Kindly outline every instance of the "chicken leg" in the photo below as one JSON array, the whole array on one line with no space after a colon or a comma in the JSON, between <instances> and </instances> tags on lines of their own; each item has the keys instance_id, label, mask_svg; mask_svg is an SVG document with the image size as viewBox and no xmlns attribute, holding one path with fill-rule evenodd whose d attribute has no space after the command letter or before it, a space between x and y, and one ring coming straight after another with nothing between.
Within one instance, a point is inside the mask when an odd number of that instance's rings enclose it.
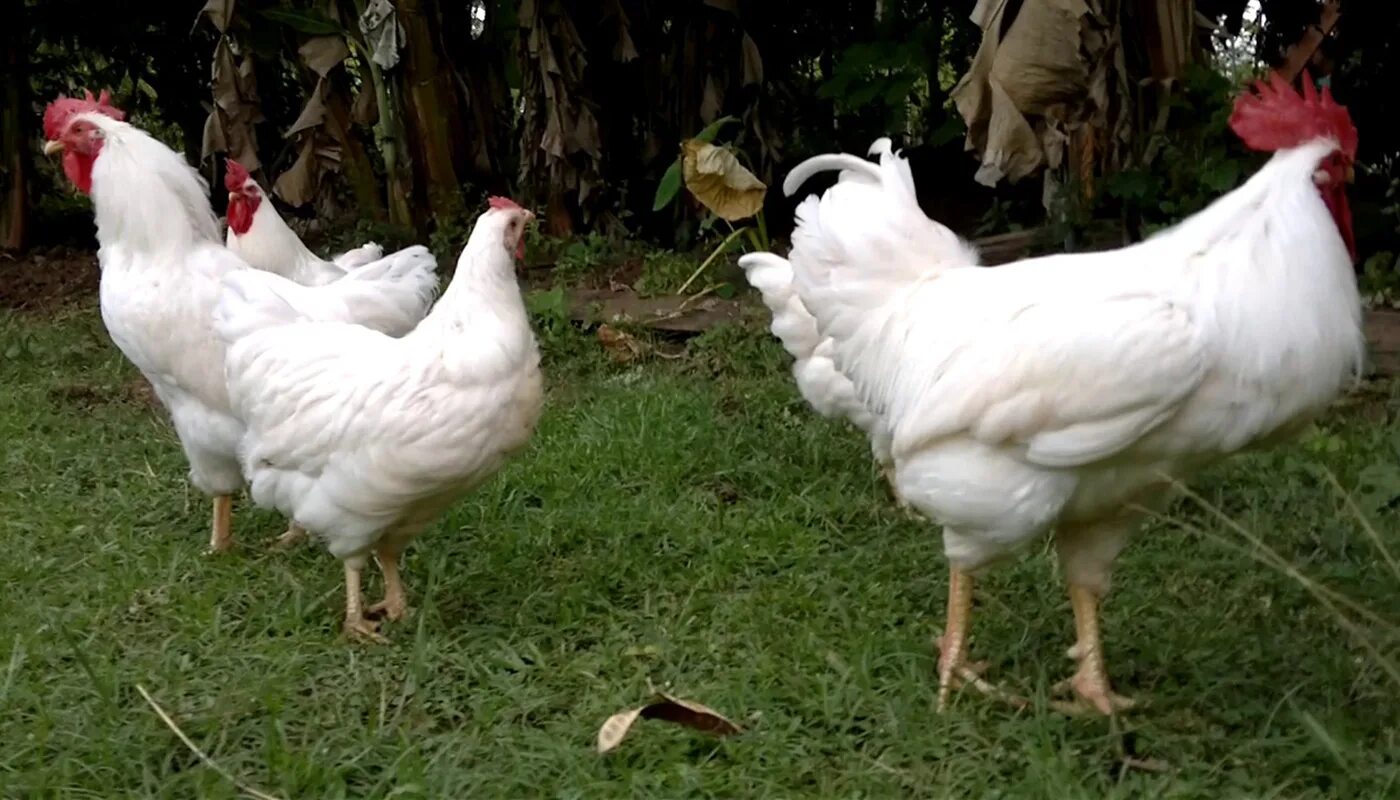
<instances>
[{"instance_id":1,"label":"chicken leg","mask_svg":"<svg viewBox=\"0 0 1400 800\"><path fill-rule=\"evenodd\" d=\"M1026 698L1007 692L982 678L981 674L987 667L987 662L967 662L966 657L974 581L972 576L951 566L946 628L937 643L940 650L938 712L944 710L952 690L967 684L983 694L1005 702L1017 708L1025 708L1030 704Z\"/></svg>"},{"instance_id":2,"label":"chicken leg","mask_svg":"<svg viewBox=\"0 0 1400 800\"><path fill-rule=\"evenodd\" d=\"M409 611L399 569L399 551L382 548L377 551L377 557L385 580L385 594L384 599L370 608L367 613L371 617L382 615L393 622L406 617Z\"/></svg>"},{"instance_id":3,"label":"chicken leg","mask_svg":"<svg viewBox=\"0 0 1400 800\"><path fill-rule=\"evenodd\" d=\"M364 565L363 561L346 560L344 565L346 590L346 605L343 629L346 635L353 640L380 644L387 643L387 639L378 631L378 625L364 616L361 588L361 575Z\"/></svg>"},{"instance_id":4,"label":"chicken leg","mask_svg":"<svg viewBox=\"0 0 1400 800\"><path fill-rule=\"evenodd\" d=\"M952 689L961 684L964 671L969 670L965 659L972 601L973 578L954 567L950 567L950 579L945 631L939 641L940 656L938 664L939 672L939 689L937 707L939 711L944 710Z\"/></svg>"},{"instance_id":5,"label":"chicken leg","mask_svg":"<svg viewBox=\"0 0 1400 800\"><path fill-rule=\"evenodd\" d=\"M231 517L232 511L232 497L228 495L218 495L213 498L213 512L209 553L222 553L228 551L232 545Z\"/></svg>"},{"instance_id":6,"label":"chicken leg","mask_svg":"<svg viewBox=\"0 0 1400 800\"><path fill-rule=\"evenodd\" d=\"M1132 699L1115 694L1111 689L1103 656L1098 617L1098 597L1092 589L1071 582L1069 590L1076 626L1077 642L1069 651L1070 657L1079 661L1079 667L1073 676L1055 687L1059 691L1069 690L1096 710L1105 715L1132 708L1135 703Z\"/></svg>"}]
</instances>

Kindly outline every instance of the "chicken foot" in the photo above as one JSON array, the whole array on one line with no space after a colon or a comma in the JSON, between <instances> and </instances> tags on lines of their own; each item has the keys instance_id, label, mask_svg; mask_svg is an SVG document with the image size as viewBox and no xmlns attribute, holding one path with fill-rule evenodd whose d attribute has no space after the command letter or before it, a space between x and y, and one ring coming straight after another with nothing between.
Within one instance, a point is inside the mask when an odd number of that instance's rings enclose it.
<instances>
[{"instance_id":1,"label":"chicken foot","mask_svg":"<svg viewBox=\"0 0 1400 800\"><path fill-rule=\"evenodd\" d=\"M364 613L361 589L361 575L364 563L355 564L348 560L345 563L346 604L343 628L346 635L353 640L369 643L383 644L389 641L378 631L378 624L367 618Z\"/></svg>"},{"instance_id":2,"label":"chicken foot","mask_svg":"<svg viewBox=\"0 0 1400 800\"><path fill-rule=\"evenodd\" d=\"M1133 708L1135 700L1114 693L1109 683L1100 634L1098 607L1099 599L1095 592L1084 586L1070 583L1069 592L1075 619L1077 642L1067 653L1080 664L1073 676L1053 687L1053 691L1060 693L1073 692L1083 704L1107 716ZM1084 710L1074 704L1056 706L1062 710L1071 711Z\"/></svg>"},{"instance_id":3,"label":"chicken foot","mask_svg":"<svg viewBox=\"0 0 1400 800\"><path fill-rule=\"evenodd\" d=\"M308 532L294 521L289 522L287 530L276 539L269 549L275 550L285 550L303 541L308 538Z\"/></svg>"},{"instance_id":4,"label":"chicken foot","mask_svg":"<svg viewBox=\"0 0 1400 800\"><path fill-rule=\"evenodd\" d=\"M218 495L213 498L213 510L211 530L211 536L208 553L226 553L232 546L231 518L232 514L232 497L228 495Z\"/></svg>"},{"instance_id":5,"label":"chicken foot","mask_svg":"<svg viewBox=\"0 0 1400 800\"><path fill-rule=\"evenodd\" d=\"M382 548L376 553L385 581L385 595L383 600L369 608L366 614L371 617L383 616L393 622L408 616L409 610L399 568L399 552Z\"/></svg>"},{"instance_id":6,"label":"chicken foot","mask_svg":"<svg viewBox=\"0 0 1400 800\"><path fill-rule=\"evenodd\" d=\"M1024 708L1029 704L1026 699L1007 692L982 678L981 674L987 667L987 662L968 662L966 658L974 582L973 577L950 566L949 596L945 631L936 642L940 651L939 665L939 687L937 711L944 711L952 689L967 685L986 695L1006 702L1018 708Z\"/></svg>"}]
</instances>

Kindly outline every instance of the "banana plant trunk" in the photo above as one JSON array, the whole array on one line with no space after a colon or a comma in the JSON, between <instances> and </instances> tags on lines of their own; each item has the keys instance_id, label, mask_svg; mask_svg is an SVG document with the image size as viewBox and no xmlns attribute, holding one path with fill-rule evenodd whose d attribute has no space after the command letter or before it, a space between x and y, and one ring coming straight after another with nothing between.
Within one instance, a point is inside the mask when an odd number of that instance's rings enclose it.
<instances>
[{"instance_id":1,"label":"banana plant trunk","mask_svg":"<svg viewBox=\"0 0 1400 800\"><path fill-rule=\"evenodd\" d=\"M416 184L424 189L426 206L437 220L445 220L461 213L462 205L458 167L463 161L455 144L466 139L450 64L438 57L439 47L432 32L439 28L433 0L401 0L397 5L400 21L407 37L401 72L408 139L413 150Z\"/></svg>"},{"instance_id":2,"label":"banana plant trunk","mask_svg":"<svg viewBox=\"0 0 1400 800\"><path fill-rule=\"evenodd\" d=\"M3 51L4 74L0 88L0 204L0 250L21 250L26 246L28 237L29 207L28 196L32 154L29 149L29 90L26 66L24 3L18 0L0 3L0 47Z\"/></svg>"}]
</instances>

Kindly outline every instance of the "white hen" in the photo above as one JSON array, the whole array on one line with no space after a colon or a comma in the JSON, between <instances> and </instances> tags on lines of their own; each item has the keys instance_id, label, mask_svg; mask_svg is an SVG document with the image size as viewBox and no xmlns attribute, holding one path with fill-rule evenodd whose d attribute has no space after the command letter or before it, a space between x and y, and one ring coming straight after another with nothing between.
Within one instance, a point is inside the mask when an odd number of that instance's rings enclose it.
<instances>
[{"instance_id":1,"label":"white hen","mask_svg":"<svg viewBox=\"0 0 1400 800\"><path fill-rule=\"evenodd\" d=\"M1172 481L1213 460L1291 432L1326 407L1359 371L1364 351L1344 184L1355 155L1356 133L1344 109L1308 88L1302 97L1279 80L1238 102L1231 125L1250 147L1277 153L1256 176L1197 215L1139 245L1103 253L1052 256L990 269L958 267L950 241L939 245L914 200L912 179L903 157L883 150L879 166L853 156L822 156L814 166L845 169L834 188L801 204L790 257L794 289L822 335L831 338L835 368L851 380L862 405L890 432L897 490L914 507L944 524L944 548L951 564L948 621L940 648L940 707L960 680L983 686L965 659L974 572L1053 529L1076 618L1078 671L1064 686L1105 714L1129 704L1110 690L1098 633L1098 603L1108 590L1112 564L1147 509L1159 502Z\"/></svg>"},{"instance_id":2,"label":"white hen","mask_svg":"<svg viewBox=\"0 0 1400 800\"><path fill-rule=\"evenodd\" d=\"M447 506L498 470L508 456L528 443L541 410L542 385L537 348L514 273L512 256L532 215L509 200L493 199L491 209L481 216L459 259L453 280L426 319L398 340L358 325L307 322L287 293L288 283L262 272L230 274L216 315L220 334L230 343L226 369L234 410L248 424L241 452L255 502L278 509L325 542L331 553L344 562L346 587L345 632L354 638L383 640L362 606L360 577L371 553L377 556L385 577L385 599L369 611L397 619L408 610L398 569L400 553Z\"/></svg>"},{"instance_id":3,"label":"white hen","mask_svg":"<svg viewBox=\"0 0 1400 800\"><path fill-rule=\"evenodd\" d=\"M115 344L142 371L169 412L189 462L191 482L215 499L210 546L217 551L231 547L231 495L245 485L235 452L244 427L230 407L224 376L224 344L214 332L212 314L226 275L255 271L225 247L202 180L180 155L141 130L123 121L123 113L110 105L106 92L99 98L60 98L48 106L44 120L47 153L63 151L63 170L78 189L91 195L94 206L101 268L100 298L102 318ZM389 262L369 265L354 277L318 289L299 287L289 294L315 319L342 320L420 312L427 307L435 280L435 259L422 248Z\"/></svg>"},{"instance_id":4,"label":"white hen","mask_svg":"<svg viewBox=\"0 0 1400 800\"><path fill-rule=\"evenodd\" d=\"M383 258L383 248L375 242L370 242L328 260L322 259L309 250L293 230L286 224L260 186L242 165L232 159L226 159L225 187L229 193L227 213L228 227L226 245L254 268L276 273L303 285L317 286L343 278L350 270ZM398 335L412 328L420 318L420 314L402 322L399 330L380 330L391 335Z\"/></svg>"}]
</instances>

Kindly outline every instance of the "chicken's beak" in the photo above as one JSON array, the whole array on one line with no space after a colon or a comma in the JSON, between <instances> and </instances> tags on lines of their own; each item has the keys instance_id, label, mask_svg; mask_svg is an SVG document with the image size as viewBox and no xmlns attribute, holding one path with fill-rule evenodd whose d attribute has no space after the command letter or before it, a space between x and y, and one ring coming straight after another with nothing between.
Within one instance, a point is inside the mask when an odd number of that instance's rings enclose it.
<instances>
[{"instance_id":1,"label":"chicken's beak","mask_svg":"<svg viewBox=\"0 0 1400 800\"><path fill-rule=\"evenodd\" d=\"M50 156L65 149L64 148L64 143L60 140L46 141L43 147L43 152L45 156Z\"/></svg>"},{"instance_id":2,"label":"chicken's beak","mask_svg":"<svg viewBox=\"0 0 1400 800\"><path fill-rule=\"evenodd\" d=\"M1349 185L1355 182L1355 171L1354 166L1348 165L1345 174L1345 180Z\"/></svg>"},{"instance_id":3,"label":"chicken's beak","mask_svg":"<svg viewBox=\"0 0 1400 800\"><path fill-rule=\"evenodd\" d=\"M228 201L231 203L237 200L239 195L234 192L228 192Z\"/></svg>"}]
</instances>

